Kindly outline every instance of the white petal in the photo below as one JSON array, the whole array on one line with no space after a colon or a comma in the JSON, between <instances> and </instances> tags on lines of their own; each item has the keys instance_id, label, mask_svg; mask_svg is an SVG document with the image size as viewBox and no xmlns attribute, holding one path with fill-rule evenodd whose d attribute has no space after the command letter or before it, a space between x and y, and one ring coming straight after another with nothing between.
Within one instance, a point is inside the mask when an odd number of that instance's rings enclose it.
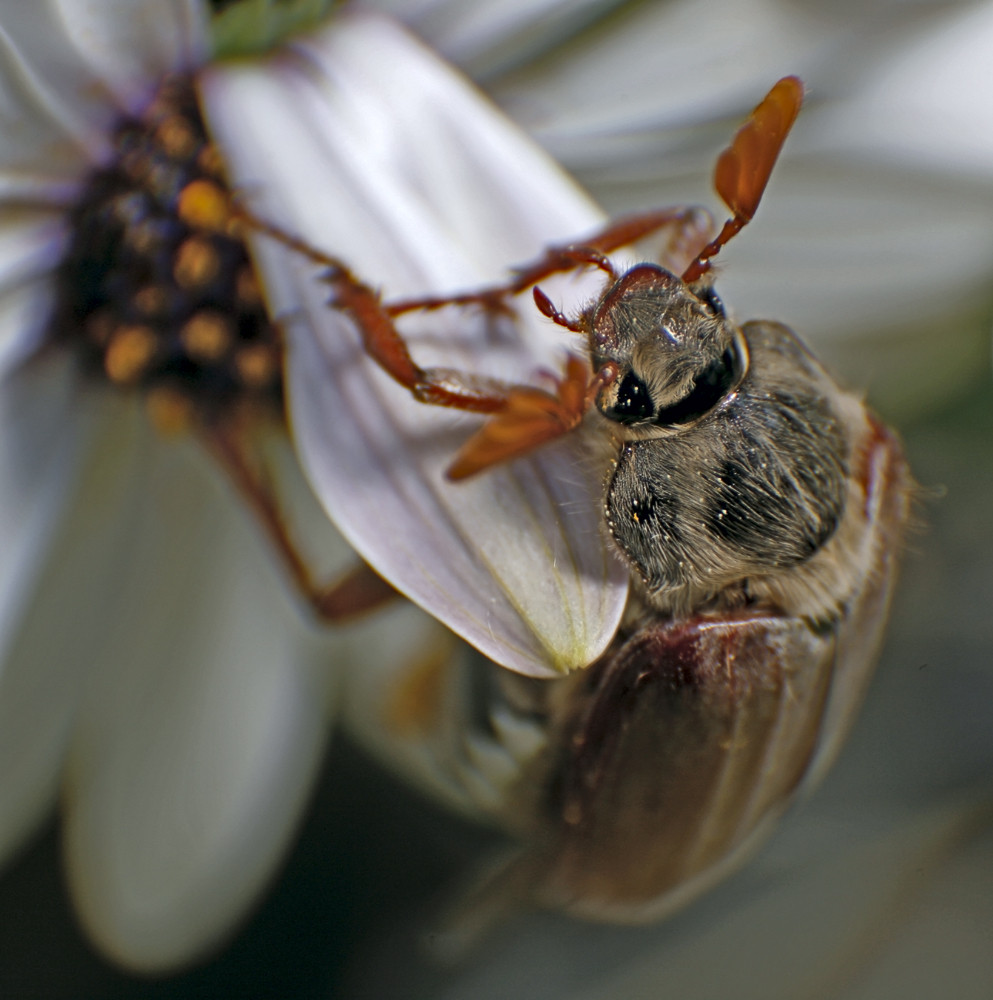
<instances>
[{"instance_id":1,"label":"white petal","mask_svg":"<svg viewBox=\"0 0 993 1000\"><path fill-rule=\"evenodd\" d=\"M950 183L925 172L888 167L826 153L819 161L807 155L799 162L783 159L753 227L727 253L719 283L722 295L741 318L771 313L812 339L829 340L860 330L918 328L948 317L950 309L966 311L987 297L993 250L993 181L982 184L963 179Z\"/></svg>"},{"instance_id":2,"label":"white petal","mask_svg":"<svg viewBox=\"0 0 993 1000\"><path fill-rule=\"evenodd\" d=\"M207 42L204 4L194 0L131 0L123 6L118 0L53 0L68 36L92 71L112 92L121 108L131 111L138 110L165 74L194 68L203 61L207 53Z\"/></svg>"},{"instance_id":3,"label":"white petal","mask_svg":"<svg viewBox=\"0 0 993 1000\"><path fill-rule=\"evenodd\" d=\"M397 588L498 662L525 673L544 675L586 665L604 648L617 625L627 581L600 525L600 479L578 434L543 450L534 458L453 487L442 472L477 420L419 405L363 357L349 322L326 306L327 289L283 248L260 239L257 253L266 274L270 303L284 318L289 337L289 384L295 437L314 487L331 517L358 551ZM438 293L498 280L508 265L537 255L545 244L594 229L600 216L559 171L470 89L397 29L375 18L345 17L295 59L283 57L275 74L243 69L214 72L203 82L211 123L254 210L346 260L358 273L393 296ZM468 312L418 317L411 340L418 360L526 381L540 365L560 367L563 338L528 307L519 325L522 340L494 337L483 318ZM600 283L575 284L585 296Z\"/></svg>"},{"instance_id":4,"label":"white petal","mask_svg":"<svg viewBox=\"0 0 993 1000\"><path fill-rule=\"evenodd\" d=\"M11 371L36 348L47 331L51 307L51 273L57 262L62 249L64 233L61 215L48 209L19 209L4 204L0 193L0 317L0 375Z\"/></svg>"},{"instance_id":5,"label":"white petal","mask_svg":"<svg viewBox=\"0 0 993 1000\"><path fill-rule=\"evenodd\" d=\"M99 585L114 556L112 509L93 509L87 501L114 493L116 462L113 458L80 482L84 459L90 457L96 430L107 430L98 405L80 384L69 358L53 354L7 376L0 385L0 614L0 814L0 859L5 859L44 814L53 799L79 691L86 677L85 650L92 643L104 596Z\"/></svg>"},{"instance_id":6,"label":"white petal","mask_svg":"<svg viewBox=\"0 0 993 1000\"><path fill-rule=\"evenodd\" d=\"M993 36L991 10L967 5L965 10L948 9L937 22L933 16L907 17L898 32L883 33L874 44L838 45L838 58L810 69L808 107L802 112L753 229L728 255L727 276L721 282L729 301L748 313L776 302L776 289L788 289L776 314L812 339L829 340L869 329L901 334L922 332L922 350L903 346L896 376L918 386L904 362L917 354L934 354L927 345L937 323L960 343L947 342L942 352L950 358L970 353L961 342L972 334L965 316L988 299L993 255L993 115L970 54ZM934 380L934 357L925 361ZM857 21L847 30L859 33Z\"/></svg>"},{"instance_id":7,"label":"white petal","mask_svg":"<svg viewBox=\"0 0 993 1000\"><path fill-rule=\"evenodd\" d=\"M470 4L454 0L377 0L375 7L386 10L412 27L438 51L467 69L477 78L499 69L516 66L529 57L539 55L573 31L595 18L598 11L609 10L616 5L607 0L476 0Z\"/></svg>"},{"instance_id":8,"label":"white petal","mask_svg":"<svg viewBox=\"0 0 993 1000\"><path fill-rule=\"evenodd\" d=\"M321 656L285 597L282 575L262 550L257 528L235 504L203 454L190 443L153 442L133 504L119 515L133 542L132 561L106 608L110 618L100 673L88 695L71 752L66 790L65 847L70 888L86 930L111 957L138 970L164 969L191 959L225 935L257 896L283 855L305 801L324 744L334 663L328 655Z\"/></svg>"},{"instance_id":9,"label":"white petal","mask_svg":"<svg viewBox=\"0 0 993 1000\"><path fill-rule=\"evenodd\" d=\"M833 52L845 27L806 13L804 7L771 0L678 0L674 2L640 5L623 17L608 19L571 45L567 59L537 60L524 71L487 82L497 100L561 161L588 183L604 175L628 177L652 173L676 177L701 168L689 156L727 139L720 121L745 116L778 77L797 72Z\"/></svg>"},{"instance_id":10,"label":"white petal","mask_svg":"<svg viewBox=\"0 0 993 1000\"><path fill-rule=\"evenodd\" d=\"M939 21L933 17L919 17L912 32L905 27L897 42L891 41L873 62L870 76L851 99L861 106L865 145L886 155L895 164L912 163L986 181L993 175L993 90L988 69L988 55L993 47L993 6L986 4L964 4L943 13ZM838 138L829 132L825 138L828 143Z\"/></svg>"}]
</instances>

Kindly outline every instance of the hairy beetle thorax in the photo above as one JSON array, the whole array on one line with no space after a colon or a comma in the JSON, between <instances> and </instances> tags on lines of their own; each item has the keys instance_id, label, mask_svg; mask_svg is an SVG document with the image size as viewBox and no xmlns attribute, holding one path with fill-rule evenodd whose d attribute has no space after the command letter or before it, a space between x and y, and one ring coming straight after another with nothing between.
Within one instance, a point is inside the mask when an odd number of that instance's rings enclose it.
<instances>
[{"instance_id":1,"label":"hairy beetle thorax","mask_svg":"<svg viewBox=\"0 0 993 1000\"><path fill-rule=\"evenodd\" d=\"M665 610L683 612L714 604L733 605L767 592L766 580L786 578L819 557L844 520L850 501L849 464L853 443L864 431L864 417L855 400L838 390L788 329L777 324L751 324L743 328L751 360L746 376L698 420L667 436L624 442L607 486L605 509L610 532L643 583L650 603ZM824 585L816 598L805 591L800 607L783 609L793 613L827 613L845 599L844 589L832 597L836 574L814 570L812 578L823 577Z\"/></svg>"}]
</instances>

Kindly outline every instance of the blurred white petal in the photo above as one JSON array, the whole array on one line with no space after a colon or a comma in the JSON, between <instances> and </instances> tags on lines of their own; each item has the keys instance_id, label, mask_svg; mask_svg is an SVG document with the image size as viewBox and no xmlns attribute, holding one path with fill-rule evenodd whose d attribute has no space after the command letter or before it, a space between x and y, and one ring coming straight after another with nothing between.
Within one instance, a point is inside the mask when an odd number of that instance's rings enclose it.
<instances>
[{"instance_id":1,"label":"blurred white petal","mask_svg":"<svg viewBox=\"0 0 993 1000\"><path fill-rule=\"evenodd\" d=\"M919 338L903 347L900 366L892 366L904 381L933 391L944 365L927 346L938 322L948 340L942 353L952 358L968 351L969 323L948 321L981 307L988 293L993 246L993 121L988 86L980 82L973 52L993 37L993 8L961 5L947 9L940 20L926 10L899 23L899 30L878 33L879 13L869 9L836 41L836 59L807 73L811 98L786 149L753 232L730 252L722 289L744 316L776 302L778 288L789 288L776 314L811 339L827 341L875 331ZM877 40L877 45L854 44L859 31ZM913 356L926 360L923 371L914 373Z\"/></svg>"},{"instance_id":2,"label":"blurred white petal","mask_svg":"<svg viewBox=\"0 0 993 1000\"><path fill-rule=\"evenodd\" d=\"M919 18L913 30L872 66L853 99L857 100L864 118L865 146L899 166L908 162L930 169L990 183L993 170L993 87L988 70L988 58L993 46L993 5L986 3L960 5L937 16ZM826 142L839 138L831 127L826 123Z\"/></svg>"},{"instance_id":3,"label":"blurred white petal","mask_svg":"<svg viewBox=\"0 0 993 1000\"><path fill-rule=\"evenodd\" d=\"M80 405L83 397L67 358L57 358L0 383L0 529L4 536L0 547L4 554L0 584L0 636L6 638L21 614L58 523L68 505L83 456L88 427L86 408Z\"/></svg>"},{"instance_id":4,"label":"blurred white petal","mask_svg":"<svg viewBox=\"0 0 993 1000\"><path fill-rule=\"evenodd\" d=\"M921 327L947 317L949 309L974 308L985 289L993 256L993 196L985 208L982 201L993 192L993 183L941 185L928 175L837 160L828 152L825 157L783 162L752 231L739 238L742 243L729 249L718 287L739 316L765 315L774 307L777 317L813 340L850 337L859 331Z\"/></svg>"},{"instance_id":5,"label":"blurred white petal","mask_svg":"<svg viewBox=\"0 0 993 1000\"><path fill-rule=\"evenodd\" d=\"M13 370L38 347L44 335L51 303L51 285L49 271L58 251L61 231L50 219L43 218L18 225L13 222L0 226L0 378L16 376ZM17 253L19 240L21 255Z\"/></svg>"},{"instance_id":6,"label":"blurred white petal","mask_svg":"<svg viewBox=\"0 0 993 1000\"><path fill-rule=\"evenodd\" d=\"M719 123L746 115L778 77L798 72L831 51L843 29L798 6L766 0L678 0L674 2L639 5L581 37L562 59L541 63L491 83L497 99L562 162L587 180L601 173L623 176L653 168L672 175L701 169L689 156L707 148L704 142L726 142Z\"/></svg>"},{"instance_id":7,"label":"blurred white petal","mask_svg":"<svg viewBox=\"0 0 993 1000\"><path fill-rule=\"evenodd\" d=\"M79 382L70 359L55 354L0 382L0 549L5 554L0 566L0 781L0 860L4 860L39 821L53 800L79 692L86 679L82 648L92 635L103 598L92 587L105 580L102 568L114 558L113 538L99 516L75 505L86 487L80 482L97 430L108 430L93 396ZM113 466L103 465L101 488L113 494Z\"/></svg>"},{"instance_id":8,"label":"blurred white petal","mask_svg":"<svg viewBox=\"0 0 993 1000\"><path fill-rule=\"evenodd\" d=\"M457 681L459 667L452 659L459 649L466 649L450 632L415 606L405 603L348 630L349 662L355 665L345 673L342 690L341 721L363 747L414 786L453 809L478 820L480 811L452 772L452 759L464 739L465 695Z\"/></svg>"},{"instance_id":9,"label":"blurred white petal","mask_svg":"<svg viewBox=\"0 0 993 1000\"><path fill-rule=\"evenodd\" d=\"M336 524L365 559L394 585L496 661L527 674L548 675L589 664L611 639L623 605L627 577L601 530L599 474L585 457L583 440L576 434L527 461L455 486L444 480L443 471L477 420L419 405L361 354L349 321L326 305L328 294L312 268L266 239L257 243L273 310L282 317L289 334L289 384L294 433L314 488ZM547 243L594 229L600 216L561 173L458 78L387 21L344 16L326 33L268 72L257 69L213 70L203 86L213 129L230 153L237 180L254 211L345 260L361 276L393 298L465 289L500 279L509 264L536 256ZM561 338L529 307L520 319L521 340L495 335L483 318L470 312L419 317L412 350L421 365L439 364L524 381L539 367L561 365Z\"/></svg>"},{"instance_id":10,"label":"blurred white petal","mask_svg":"<svg viewBox=\"0 0 993 1000\"><path fill-rule=\"evenodd\" d=\"M102 664L87 694L70 753L66 790L65 845L69 882L83 922L95 940L122 964L145 970L165 968L195 956L225 934L272 875L295 828L324 745L334 666L331 656L308 655L295 610L280 595L283 583L251 524L209 477L206 458L188 444L159 445L146 452L141 486L127 515L133 526L131 563L117 575L115 599L108 610L117 626L106 634Z\"/></svg>"},{"instance_id":11,"label":"blurred white petal","mask_svg":"<svg viewBox=\"0 0 993 1000\"><path fill-rule=\"evenodd\" d=\"M433 48L469 69L477 79L543 53L559 40L581 27L601 11L607 11L617 3L608 0L477 0L469 4L455 0L380 0L375 5L414 26L421 35L430 40Z\"/></svg>"},{"instance_id":12,"label":"blurred white petal","mask_svg":"<svg viewBox=\"0 0 993 1000\"><path fill-rule=\"evenodd\" d=\"M7 5L0 34L0 126L4 139L0 153L0 161L4 174L21 173L49 175L66 180L74 179L88 158L102 153L105 147L95 129L107 122L113 112L106 103L106 94L74 53L59 25L56 13L51 3Z\"/></svg>"}]
</instances>

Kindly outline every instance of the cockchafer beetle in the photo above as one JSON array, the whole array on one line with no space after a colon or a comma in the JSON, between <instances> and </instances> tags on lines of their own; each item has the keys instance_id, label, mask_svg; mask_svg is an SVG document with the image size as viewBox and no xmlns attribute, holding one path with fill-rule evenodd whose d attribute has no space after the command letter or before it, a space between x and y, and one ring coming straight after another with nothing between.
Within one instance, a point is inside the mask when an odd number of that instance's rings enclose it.
<instances>
[{"instance_id":1,"label":"cockchafer beetle","mask_svg":"<svg viewBox=\"0 0 993 1000\"><path fill-rule=\"evenodd\" d=\"M467 649L425 683L423 672L393 673L389 691L379 694L391 718L431 720L417 737L434 770L524 839L520 855L485 885L488 897L521 898L587 917L628 922L660 917L712 884L756 846L801 787L809 784L828 766L853 718L878 651L906 521L912 482L897 438L855 396L840 389L789 329L773 321L733 324L713 288L710 258L751 219L802 98L801 83L789 77L777 83L718 161L715 187L734 215L715 238L700 240L681 276L647 262L618 275L607 254L660 227L674 227L678 245L692 242L700 216L686 209L667 210L617 222L580 245L554 248L504 286L468 294L383 304L339 262L322 256L338 307L351 314L380 365L424 402L495 414L457 457L449 473L459 479L515 457L587 420L595 421L612 447L604 494L605 522L637 581L623 625L607 653L587 669L555 682L514 676ZM536 306L558 325L587 337L589 363L572 357L554 393L531 387L505 387L417 367L392 323L395 315L453 305L495 306L554 272L588 264L607 273L607 287L593 304L569 319L535 287Z\"/></svg>"}]
</instances>

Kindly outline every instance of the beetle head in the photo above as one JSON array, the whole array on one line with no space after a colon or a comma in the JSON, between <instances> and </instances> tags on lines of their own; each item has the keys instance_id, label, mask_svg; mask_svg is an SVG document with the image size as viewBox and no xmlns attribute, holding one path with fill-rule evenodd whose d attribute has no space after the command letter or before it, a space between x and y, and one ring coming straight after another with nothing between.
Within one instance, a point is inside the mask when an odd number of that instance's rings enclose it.
<instances>
[{"instance_id":1,"label":"beetle head","mask_svg":"<svg viewBox=\"0 0 993 1000\"><path fill-rule=\"evenodd\" d=\"M666 427L688 423L708 411L739 383L746 366L745 345L707 282L692 287L659 266L644 263L629 270L608 288L592 311L590 322L590 348L595 371L613 370L596 397L596 406L606 417L620 424Z\"/></svg>"}]
</instances>

